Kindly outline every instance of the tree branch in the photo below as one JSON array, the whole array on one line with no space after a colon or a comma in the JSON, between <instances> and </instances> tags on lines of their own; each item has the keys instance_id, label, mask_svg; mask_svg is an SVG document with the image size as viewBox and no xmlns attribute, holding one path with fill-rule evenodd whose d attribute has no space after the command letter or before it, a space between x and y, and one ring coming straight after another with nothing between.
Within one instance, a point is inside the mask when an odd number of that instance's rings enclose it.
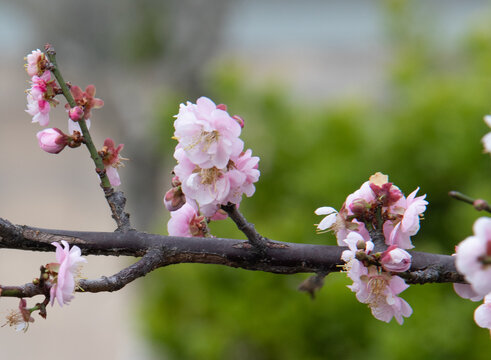
<instances>
[{"instance_id":1,"label":"tree branch","mask_svg":"<svg viewBox=\"0 0 491 360\"><path fill-rule=\"evenodd\" d=\"M50 242L64 240L71 244L80 247L84 255L133 256L142 258L138 262L110 277L103 277L97 280L84 280L80 282L80 288L87 292L116 291L132 281L159 267L182 263L217 264L249 270L256 270L280 274L311 273L326 274L339 271L344 263L340 257L346 247L268 241L263 256L258 257L247 241L221 238L194 238L166 236L135 231L123 232L89 232L41 229L15 225L0 217L0 248L40 251L55 251ZM405 278L407 283L420 284L434 282L465 282L463 278L456 270L453 256L418 252L411 252L413 259L410 271L399 275ZM41 293L41 290L34 291L32 283L19 287L2 287L3 292L17 290L17 296L29 297Z\"/></svg>"}]
</instances>

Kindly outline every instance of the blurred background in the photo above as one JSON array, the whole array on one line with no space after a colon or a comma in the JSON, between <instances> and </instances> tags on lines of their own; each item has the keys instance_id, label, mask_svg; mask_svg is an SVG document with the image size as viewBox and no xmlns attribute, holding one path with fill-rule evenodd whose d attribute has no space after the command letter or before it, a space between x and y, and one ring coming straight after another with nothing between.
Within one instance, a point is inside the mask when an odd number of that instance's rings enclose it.
<instances>
[{"instance_id":1,"label":"blurred background","mask_svg":"<svg viewBox=\"0 0 491 360\"><path fill-rule=\"evenodd\" d=\"M131 159L120 172L134 226L140 230L165 234L168 217L161 200L171 183L173 118L180 103L205 95L246 119L242 139L260 158L261 177L253 197L242 202L241 210L262 234L276 240L321 244L336 244L332 234L316 235L313 224L320 220L312 213L319 206L341 206L345 198L378 170L384 173L407 194L419 187L430 203L420 232L413 240L416 250L452 254L455 245L472 232L472 224L481 214L447 196L448 190L459 190L471 196L491 199L491 163L479 140L490 130L481 119L491 111L491 6L487 0L370 1L272 0L137 0L44 0L2 1L0 7L1 84L0 89L0 216L14 223L48 228L111 231L115 228L85 149L67 150L56 156L41 152L34 137L39 128L25 112L25 89L29 88L22 57L49 42L55 46L64 77L82 88L93 83L106 106L93 112L91 133L99 145L109 136L126 145L121 155ZM489 332L474 325L473 312L478 305L457 297L449 284L412 286L402 294L415 311L402 326L375 321L366 306L357 302L344 274L331 274L314 301L296 288L308 275L283 276L208 265L179 265L158 270L114 294L78 294L69 306L49 308L47 321L38 317L25 335L7 327L0 329L1 358L74 359L345 359L490 359ZM36 277L40 265L53 261L54 255L2 250L0 254L0 283L22 284ZM89 278L113 274L135 260L89 256L83 274ZM216 236L243 238L229 220L210 224ZM61 105L51 113L51 125L65 129L67 117ZM1 317L17 305L17 299L1 298Z\"/></svg>"}]
</instances>

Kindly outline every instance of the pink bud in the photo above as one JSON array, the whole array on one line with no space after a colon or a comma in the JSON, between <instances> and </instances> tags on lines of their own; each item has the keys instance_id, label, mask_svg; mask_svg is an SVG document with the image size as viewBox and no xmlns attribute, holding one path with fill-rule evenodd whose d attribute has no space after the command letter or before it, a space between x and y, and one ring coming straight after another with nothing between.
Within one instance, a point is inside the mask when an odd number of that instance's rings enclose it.
<instances>
[{"instance_id":1,"label":"pink bud","mask_svg":"<svg viewBox=\"0 0 491 360\"><path fill-rule=\"evenodd\" d=\"M81 107L77 106L76 106L72 108L68 111L69 117L72 121L79 121L84 113L84 112Z\"/></svg>"},{"instance_id":2,"label":"pink bud","mask_svg":"<svg viewBox=\"0 0 491 360\"><path fill-rule=\"evenodd\" d=\"M370 208L370 204L368 204L365 200L360 198L353 201L349 206L349 208L356 217L361 217L365 214L366 210Z\"/></svg>"},{"instance_id":3,"label":"pink bud","mask_svg":"<svg viewBox=\"0 0 491 360\"><path fill-rule=\"evenodd\" d=\"M182 191L181 187L174 187L169 190L166 193L164 197L164 204L166 208L170 211L175 211L179 209L186 203L186 199L185 196Z\"/></svg>"},{"instance_id":4,"label":"pink bud","mask_svg":"<svg viewBox=\"0 0 491 360\"><path fill-rule=\"evenodd\" d=\"M172 188L173 187L177 187L181 186L181 181L180 181L178 176L174 176L171 181Z\"/></svg>"},{"instance_id":5,"label":"pink bud","mask_svg":"<svg viewBox=\"0 0 491 360\"><path fill-rule=\"evenodd\" d=\"M233 115L232 118L239 124L241 128L244 128L244 121L242 117L237 115Z\"/></svg>"},{"instance_id":6,"label":"pink bud","mask_svg":"<svg viewBox=\"0 0 491 360\"><path fill-rule=\"evenodd\" d=\"M396 272L402 272L406 271L410 268L411 264L411 255L403 249L399 248L392 244L385 252L383 252L380 260L384 269L387 271Z\"/></svg>"},{"instance_id":7,"label":"pink bud","mask_svg":"<svg viewBox=\"0 0 491 360\"><path fill-rule=\"evenodd\" d=\"M67 144L67 136L60 130L56 128L49 128L39 132L36 134L40 148L45 151L49 153L56 154L60 152L64 149Z\"/></svg>"},{"instance_id":8,"label":"pink bud","mask_svg":"<svg viewBox=\"0 0 491 360\"><path fill-rule=\"evenodd\" d=\"M225 111L227 111L227 106L224 104L219 104L215 106L217 107L215 108Z\"/></svg>"}]
</instances>

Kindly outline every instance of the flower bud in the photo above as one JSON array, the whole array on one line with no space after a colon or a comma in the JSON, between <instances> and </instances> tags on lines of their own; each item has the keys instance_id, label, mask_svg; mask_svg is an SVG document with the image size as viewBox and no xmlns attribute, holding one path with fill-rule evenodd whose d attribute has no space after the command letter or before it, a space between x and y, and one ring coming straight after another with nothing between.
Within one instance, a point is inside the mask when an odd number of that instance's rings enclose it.
<instances>
[{"instance_id":1,"label":"flower bud","mask_svg":"<svg viewBox=\"0 0 491 360\"><path fill-rule=\"evenodd\" d=\"M244 120L241 116L235 115L233 115L232 118L237 121L237 123L241 126L239 127L244 128Z\"/></svg>"},{"instance_id":2,"label":"flower bud","mask_svg":"<svg viewBox=\"0 0 491 360\"><path fill-rule=\"evenodd\" d=\"M364 240L359 240L356 244L356 248L359 250L365 250L366 248L366 244Z\"/></svg>"},{"instance_id":3,"label":"flower bud","mask_svg":"<svg viewBox=\"0 0 491 360\"><path fill-rule=\"evenodd\" d=\"M66 147L67 143L68 136L60 130L56 128L49 128L39 132L36 134L40 148L45 151L49 153L56 154L62 151Z\"/></svg>"},{"instance_id":4,"label":"flower bud","mask_svg":"<svg viewBox=\"0 0 491 360\"><path fill-rule=\"evenodd\" d=\"M397 272L402 272L406 271L410 268L411 264L411 255L403 249L399 248L392 244L384 253L383 251L380 261L383 267L386 271Z\"/></svg>"},{"instance_id":5,"label":"flower bud","mask_svg":"<svg viewBox=\"0 0 491 360\"><path fill-rule=\"evenodd\" d=\"M76 122L80 120L84 113L84 112L80 106L75 106L68 111L69 117L71 120Z\"/></svg>"},{"instance_id":6,"label":"flower bud","mask_svg":"<svg viewBox=\"0 0 491 360\"><path fill-rule=\"evenodd\" d=\"M355 199L349 206L349 208L355 216L356 218L361 217L370 206L364 199Z\"/></svg>"},{"instance_id":7,"label":"flower bud","mask_svg":"<svg viewBox=\"0 0 491 360\"><path fill-rule=\"evenodd\" d=\"M186 199L184 194L180 186L178 187L174 187L167 191L164 197L164 204L166 208L170 211L175 211L179 209L186 203Z\"/></svg>"},{"instance_id":8,"label":"flower bud","mask_svg":"<svg viewBox=\"0 0 491 360\"><path fill-rule=\"evenodd\" d=\"M177 187L181 186L181 182L178 177L179 176L174 176L171 181L171 182L172 187Z\"/></svg>"}]
</instances>

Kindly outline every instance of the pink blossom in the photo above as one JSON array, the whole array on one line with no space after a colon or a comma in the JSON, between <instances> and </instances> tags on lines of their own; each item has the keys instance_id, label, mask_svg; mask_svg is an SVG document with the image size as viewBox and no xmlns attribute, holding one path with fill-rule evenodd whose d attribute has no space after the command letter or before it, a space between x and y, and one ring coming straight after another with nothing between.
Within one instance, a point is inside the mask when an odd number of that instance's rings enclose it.
<instances>
[{"instance_id":1,"label":"pink blossom","mask_svg":"<svg viewBox=\"0 0 491 360\"><path fill-rule=\"evenodd\" d=\"M490 153L491 153L491 132L488 132L482 139L482 144L483 142L485 152ZM489 127L491 127L491 115L486 115L484 118L484 120Z\"/></svg>"},{"instance_id":2,"label":"pink blossom","mask_svg":"<svg viewBox=\"0 0 491 360\"><path fill-rule=\"evenodd\" d=\"M191 162L203 169L215 168L222 169L226 167L231 157L239 155L242 151L244 145L239 136L241 132L241 127L222 107L218 108L213 101L205 97L200 97L195 104L189 102L185 105L181 103L179 112L174 123L175 131L174 136L178 139L179 143Z\"/></svg>"},{"instance_id":3,"label":"pink blossom","mask_svg":"<svg viewBox=\"0 0 491 360\"><path fill-rule=\"evenodd\" d=\"M100 108L104 106L104 101L98 98L94 97L96 93L96 89L94 85L88 85L83 92L80 87L73 85L70 89L71 92L77 105L81 107L84 111L84 119L91 119L91 110ZM67 110L70 110L70 105L67 104Z\"/></svg>"},{"instance_id":4,"label":"pink blossom","mask_svg":"<svg viewBox=\"0 0 491 360\"><path fill-rule=\"evenodd\" d=\"M36 100L43 100L41 99L47 100L53 97L53 87L51 78L51 74L49 71L45 71L41 76L33 76L31 80L31 87L28 91L33 97Z\"/></svg>"},{"instance_id":5,"label":"pink blossom","mask_svg":"<svg viewBox=\"0 0 491 360\"><path fill-rule=\"evenodd\" d=\"M382 254L380 261L384 269L385 270L391 272L403 272L408 270L411 266L411 255L404 250L393 245L385 251Z\"/></svg>"},{"instance_id":6,"label":"pink blossom","mask_svg":"<svg viewBox=\"0 0 491 360\"><path fill-rule=\"evenodd\" d=\"M197 212L194 207L187 203L179 209L175 211L171 212L171 217L169 221L167 226L168 232L170 236L176 236L191 237L195 236L200 237L204 237L206 229L206 224L203 216L199 216Z\"/></svg>"},{"instance_id":7,"label":"pink blossom","mask_svg":"<svg viewBox=\"0 0 491 360\"><path fill-rule=\"evenodd\" d=\"M252 151L249 149L235 158L231 158L228 171L224 174L229 178L230 186L230 190L228 195L224 200L223 204L231 203L238 204L241 202L242 196L244 193L247 197L251 197L255 191L254 183L258 181L260 174L258 167L259 157L252 157Z\"/></svg>"},{"instance_id":8,"label":"pink blossom","mask_svg":"<svg viewBox=\"0 0 491 360\"><path fill-rule=\"evenodd\" d=\"M27 62L26 66L26 70L29 76L41 75L44 70L45 64L46 66L46 61L45 54L38 49L32 51L30 55L29 53L25 58Z\"/></svg>"},{"instance_id":9,"label":"pink blossom","mask_svg":"<svg viewBox=\"0 0 491 360\"><path fill-rule=\"evenodd\" d=\"M409 287L404 281L403 279L397 276L393 276L388 280L382 276L376 275L368 280L368 288L370 288L371 292L368 298L368 303L374 317L382 321L389 322L394 317L398 323L402 325L404 320L403 317L409 317L412 313L412 309L406 301L397 295Z\"/></svg>"},{"instance_id":10,"label":"pink blossom","mask_svg":"<svg viewBox=\"0 0 491 360\"><path fill-rule=\"evenodd\" d=\"M347 287L356 293L358 301L368 304L375 318L387 322L389 322L394 316L399 324L403 324L403 317L411 316L412 310L408 303L397 295L406 289L408 286L403 279L397 276L391 276L389 273L381 272L374 266L365 267L362 262L356 259L356 254L361 251L369 255L373 251L374 245L371 241L365 242L362 236L355 232L350 232L344 242L348 245L349 249L342 252L342 258L345 262L345 269L349 277L353 280L353 284Z\"/></svg>"},{"instance_id":11,"label":"pink blossom","mask_svg":"<svg viewBox=\"0 0 491 360\"><path fill-rule=\"evenodd\" d=\"M31 81L31 87L28 91L27 100L27 108L26 112L32 116L34 116L32 122L39 122L40 125L45 126L49 125L49 113L51 106L55 106L59 102L54 99L55 93L55 85L53 80L51 80L51 74L49 71L45 71L41 76L34 75Z\"/></svg>"},{"instance_id":12,"label":"pink blossom","mask_svg":"<svg viewBox=\"0 0 491 360\"><path fill-rule=\"evenodd\" d=\"M358 301L368 304L374 317L385 322L389 322L394 317L399 324L403 324L403 317L408 317L412 314L412 310L408 303L397 295L409 287L402 278L396 276L392 276L385 272L380 273L375 266L368 267L360 270L361 276L354 280L353 285L348 287L355 293Z\"/></svg>"},{"instance_id":13,"label":"pink blossom","mask_svg":"<svg viewBox=\"0 0 491 360\"><path fill-rule=\"evenodd\" d=\"M389 238L388 245L396 245L401 248L405 249L409 249L414 247L411 242L410 237L414 235L419 231L420 225L420 217L425 210L428 203L425 199L426 195L416 197L416 194L420 188L418 188L410 194L407 199L404 199L403 203L399 207L403 212L401 219L390 232L387 232L388 229L384 228L384 234L391 234L388 236L386 235L386 239Z\"/></svg>"},{"instance_id":14,"label":"pink blossom","mask_svg":"<svg viewBox=\"0 0 491 360\"><path fill-rule=\"evenodd\" d=\"M29 115L33 116L32 122L38 122L42 126L47 126L49 123L49 117L50 105L48 101L44 100L35 100L31 94L27 94L27 110L25 110Z\"/></svg>"},{"instance_id":15,"label":"pink blossom","mask_svg":"<svg viewBox=\"0 0 491 360\"><path fill-rule=\"evenodd\" d=\"M182 182L182 190L188 200L197 202L203 215L210 217L214 215L218 209L220 204L224 203L230 191L230 178L225 175L226 170L220 170L215 167L206 169L202 169L191 162L187 156L186 152L179 146L177 146L174 155L178 162L174 169L174 172Z\"/></svg>"},{"instance_id":16,"label":"pink blossom","mask_svg":"<svg viewBox=\"0 0 491 360\"><path fill-rule=\"evenodd\" d=\"M484 299L484 303L477 308L474 313L474 319L476 323L479 327L486 328L491 330L491 293L490 293L486 295Z\"/></svg>"},{"instance_id":17,"label":"pink blossom","mask_svg":"<svg viewBox=\"0 0 491 360\"><path fill-rule=\"evenodd\" d=\"M40 148L45 151L49 153L56 154L60 152L64 149L67 144L68 136L60 130L56 128L49 128L41 131L36 134Z\"/></svg>"},{"instance_id":18,"label":"pink blossom","mask_svg":"<svg viewBox=\"0 0 491 360\"><path fill-rule=\"evenodd\" d=\"M472 286L468 284L454 283L453 282L453 287L455 292L461 297L465 299L468 299L475 302L475 301L479 301L483 299L483 296L478 294L473 290Z\"/></svg>"},{"instance_id":19,"label":"pink blossom","mask_svg":"<svg viewBox=\"0 0 491 360\"><path fill-rule=\"evenodd\" d=\"M116 147L114 141L110 138L106 138L102 151L100 152L106 171L106 173L112 186L117 186L121 185L120 178L117 169L122 165L121 160L126 160L119 155L125 144L121 144Z\"/></svg>"},{"instance_id":20,"label":"pink blossom","mask_svg":"<svg viewBox=\"0 0 491 360\"><path fill-rule=\"evenodd\" d=\"M81 249L74 245L70 250L69 244L66 241L62 240L63 247L57 242L52 243L56 248L56 259L59 266L58 273L50 290L51 304L54 304L55 299L58 301L59 305L67 304L74 298L73 294L75 290L75 278L78 274L81 263L86 262L86 260L81 257Z\"/></svg>"},{"instance_id":21,"label":"pink blossom","mask_svg":"<svg viewBox=\"0 0 491 360\"><path fill-rule=\"evenodd\" d=\"M230 160L227 167L223 169L218 169L217 167L207 168L202 168L194 164L189 158L180 144L176 148L174 155L178 162L174 169L174 172L182 182L181 188L188 201L195 201L199 206L201 213L207 217L212 217L221 206L229 203L240 204L243 193L247 196L252 196L255 190L254 184L258 179L260 174L257 166L259 159L258 157L252 157L252 152L249 150Z\"/></svg>"},{"instance_id":22,"label":"pink blossom","mask_svg":"<svg viewBox=\"0 0 491 360\"><path fill-rule=\"evenodd\" d=\"M491 292L491 218L481 217L473 225L474 235L467 238L457 246L455 263L458 271L464 275L465 279L469 282L476 293L483 296Z\"/></svg>"}]
</instances>

